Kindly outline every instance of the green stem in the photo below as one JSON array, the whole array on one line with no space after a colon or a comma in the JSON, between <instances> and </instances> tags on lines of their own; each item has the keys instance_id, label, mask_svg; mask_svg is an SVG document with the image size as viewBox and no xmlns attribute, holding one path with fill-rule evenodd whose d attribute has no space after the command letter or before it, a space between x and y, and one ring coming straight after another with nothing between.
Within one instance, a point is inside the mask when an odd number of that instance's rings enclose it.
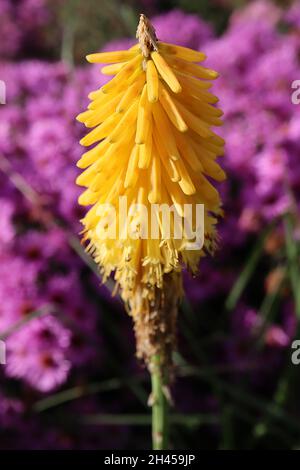
<instances>
[{"instance_id":1,"label":"green stem","mask_svg":"<svg viewBox=\"0 0 300 470\"><path fill-rule=\"evenodd\" d=\"M153 450L166 450L168 446L168 403L164 389L166 385L163 372L161 368L161 361L159 355L155 355L152 360L151 382L152 384L152 434Z\"/></svg>"}]
</instances>

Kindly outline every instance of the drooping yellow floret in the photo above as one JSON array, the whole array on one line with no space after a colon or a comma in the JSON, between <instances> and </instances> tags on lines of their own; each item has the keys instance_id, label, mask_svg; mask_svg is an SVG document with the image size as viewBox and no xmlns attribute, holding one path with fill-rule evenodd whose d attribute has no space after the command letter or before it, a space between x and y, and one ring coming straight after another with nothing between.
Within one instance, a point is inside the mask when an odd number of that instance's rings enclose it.
<instances>
[{"instance_id":1,"label":"drooping yellow floret","mask_svg":"<svg viewBox=\"0 0 300 470\"><path fill-rule=\"evenodd\" d=\"M147 82L148 100L153 103L154 101L155 103L158 99L159 85L158 73L154 64L152 60L148 60L146 65L147 69Z\"/></svg>"},{"instance_id":2,"label":"drooping yellow floret","mask_svg":"<svg viewBox=\"0 0 300 470\"><path fill-rule=\"evenodd\" d=\"M224 154L224 140L215 133L212 127L221 125L222 111L215 106L219 99L210 92L211 82L218 77L217 72L198 64L206 59L205 54L188 48L157 41L153 30L148 31L143 23L140 28L139 43L125 51L96 53L87 56L88 62L106 64L102 69L102 73L114 76L107 84L89 94L90 102L88 109L76 118L87 127L95 128L79 141L84 146L96 145L84 153L77 164L83 171L76 183L86 188L79 199L80 204L92 206L82 221L84 228L84 238L89 241L88 248L100 266L105 280L113 272L124 300L136 305L136 292L142 292L143 301L152 302L157 289L163 289L165 276L182 270L183 265L188 265L191 270L195 270L201 257L207 252L212 252L216 244L216 216L222 214L220 196L212 181L223 181L226 175L215 159ZM194 229L194 222L186 218L185 205L189 205L194 210L197 204L204 204L204 245L191 249L189 229ZM162 211L151 212L154 205L171 207L169 227ZM179 217L185 217L186 223L181 238L176 236ZM124 200L127 208L127 220L122 220L118 215L123 214ZM112 203L117 217L113 217L106 205ZM106 236L115 229L115 237ZM156 237L149 233L154 226Z\"/></svg>"},{"instance_id":3,"label":"drooping yellow floret","mask_svg":"<svg viewBox=\"0 0 300 470\"><path fill-rule=\"evenodd\" d=\"M177 108L175 104L170 95L165 88L161 85L160 87L160 91L159 98L162 105L169 118L174 125L180 132L184 132L187 131L188 127Z\"/></svg>"},{"instance_id":4,"label":"drooping yellow floret","mask_svg":"<svg viewBox=\"0 0 300 470\"><path fill-rule=\"evenodd\" d=\"M182 89L180 84L175 74L163 57L161 54L156 51L155 51L151 53L151 56L159 73L164 81L167 83L171 90L175 93L180 93Z\"/></svg>"},{"instance_id":5,"label":"drooping yellow floret","mask_svg":"<svg viewBox=\"0 0 300 470\"><path fill-rule=\"evenodd\" d=\"M137 55L137 51L135 50L129 50L127 51L119 51L107 52L91 54L86 56L86 59L91 63L114 63L127 61L133 58Z\"/></svg>"},{"instance_id":6,"label":"drooping yellow floret","mask_svg":"<svg viewBox=\"0 0 300 470\"><path fill-rule=\"evenodd\" d=\"M162 42L158 42L159 47L163 54L172 55L189 62L201 62L205 60L206 56L203 52L199 52L188 48L176 45L174 45Z\"/></svg>"}]
</instances>

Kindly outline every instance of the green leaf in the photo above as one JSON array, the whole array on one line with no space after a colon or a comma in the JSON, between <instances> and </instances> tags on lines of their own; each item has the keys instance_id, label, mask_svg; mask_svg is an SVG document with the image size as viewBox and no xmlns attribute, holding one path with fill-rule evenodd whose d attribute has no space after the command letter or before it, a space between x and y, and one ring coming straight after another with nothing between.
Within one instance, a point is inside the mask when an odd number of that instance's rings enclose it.
<instances>
[{"instance_id":1,"label":"green leaf","mask_svg":"<svg viewBox=\"0 0 300 470\"><path fill-rule=\"evenodd\" d=\"M250 279L254 272L257 265L262 254L263 249L265 240L268 235L273 227L273 223L265 229L259 238L253 249L253 250L245 265L243 270L238 278L229 294L225 304L226 309L230 311L234 309Z\"/></svg>"}]
</instances>

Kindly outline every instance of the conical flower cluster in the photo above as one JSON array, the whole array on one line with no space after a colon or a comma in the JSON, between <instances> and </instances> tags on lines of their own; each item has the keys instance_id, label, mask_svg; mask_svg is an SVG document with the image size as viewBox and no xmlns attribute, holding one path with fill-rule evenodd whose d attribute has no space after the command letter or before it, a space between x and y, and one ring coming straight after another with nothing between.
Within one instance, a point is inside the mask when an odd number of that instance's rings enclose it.
<instances>
[{"instance_id":1,"label":"conical flower cluster","mask_svg":"<svg viewBox=\"0 0 300 470\"><path fill-rule=\"evenodd\" d=\"M216 72L198 64L205 60L205 54L187 48L159 42L149 21L142 14L137 33L139 42L128 50L112 52L95 53L87 56L88 62L110 64L102 67L102 73L114 76L109 82L89 95L91 101L87 110L76 118L88 128L94 128L79 142L84 146L96 145L83 154L77 165L84 170L77 180L78 185L86 187L79 200L80 205L91 206L83 220L85 239L90 241L88 246L106 279L112 272L124 298L136 316L139 310L147 310L147 304L155 301L158 291L163 290L166 277L176 276L174 296L180 292L180 273L184 264L192 271L196 271L201 255L214 250L216 235L215 230L216 218L221 212L219 194L210 180L222 181L226 176L215 159L223 153L224 141L210 128L221 125L222 111L214 106L218 99L210 91L211 81L219 76ZM175 236L178 217L185 218L184 205L195 208L197 204L204 205L204 244L190 250L191 237L185 225L180 238ZM168 228L160 211L151 216L151 206L163 204L172 207ZM131 208L126 219L121 221L116 215L120 213L126 199L126 208ZM157 231L154 237L150 235L150 229L155 223ZM110 210L111 205L116 208L115 212Z\"/></svg>"}]
</instances>

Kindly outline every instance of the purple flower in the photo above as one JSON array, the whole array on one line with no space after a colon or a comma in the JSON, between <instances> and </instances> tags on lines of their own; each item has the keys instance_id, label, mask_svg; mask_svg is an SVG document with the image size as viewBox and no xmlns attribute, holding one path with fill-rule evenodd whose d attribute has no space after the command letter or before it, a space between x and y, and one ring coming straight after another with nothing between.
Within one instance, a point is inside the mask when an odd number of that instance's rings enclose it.
<instances>
[{"instance_id":1,"label":"purple flower","mask_svg":"<svg viewBox=\"0 0 300 470\"><path fill-rule=\"evenodd\" d=\"M154 27L155 27L157 36L161 41L173 43L192 48L197 49L201 48L213 36L212 29L197 16L190 14L188 15L177 9L169 12L169 13L157 16L152 19Z\"/></svg>"},{"instance_id":2,"label":"purple flower","mask_svg":"<svg viewBox=\"0 0 300 470\"><path fill-rule=\"evenodd\" d=\"M5 250L6 245L12 241L15 235L15 231L12 220L14 213L14 207L11 201L5 198L0 198L0 205L1 209L0 214L0 225L1 229L0 234L0 254L3 248Z\"/></svg>"},{"instance_id":3,"label":"purple flower","mask_svg":"<svg viewBox=\"0 0 300 470\"><path fill-rule=\"evenodd\" d=\"M268 328L265 334L265 340L266 344L272 347L285 347L289 345L290 344L290 340L288 336L280 326L276 325L272 325L272 326Z\"/></svg>"},{"instance_id":4,"label":"purple flower","mask_svg":"<svg viewBox=\"0 0 300 470\"><path fill-rule=\"evenodd\" d=\"M296 28L296 30L299 29L300 25L300 5L298 1L296 0L295 0L287 12L284 18L288 23Z\"/></svg>"}]
</instances>

